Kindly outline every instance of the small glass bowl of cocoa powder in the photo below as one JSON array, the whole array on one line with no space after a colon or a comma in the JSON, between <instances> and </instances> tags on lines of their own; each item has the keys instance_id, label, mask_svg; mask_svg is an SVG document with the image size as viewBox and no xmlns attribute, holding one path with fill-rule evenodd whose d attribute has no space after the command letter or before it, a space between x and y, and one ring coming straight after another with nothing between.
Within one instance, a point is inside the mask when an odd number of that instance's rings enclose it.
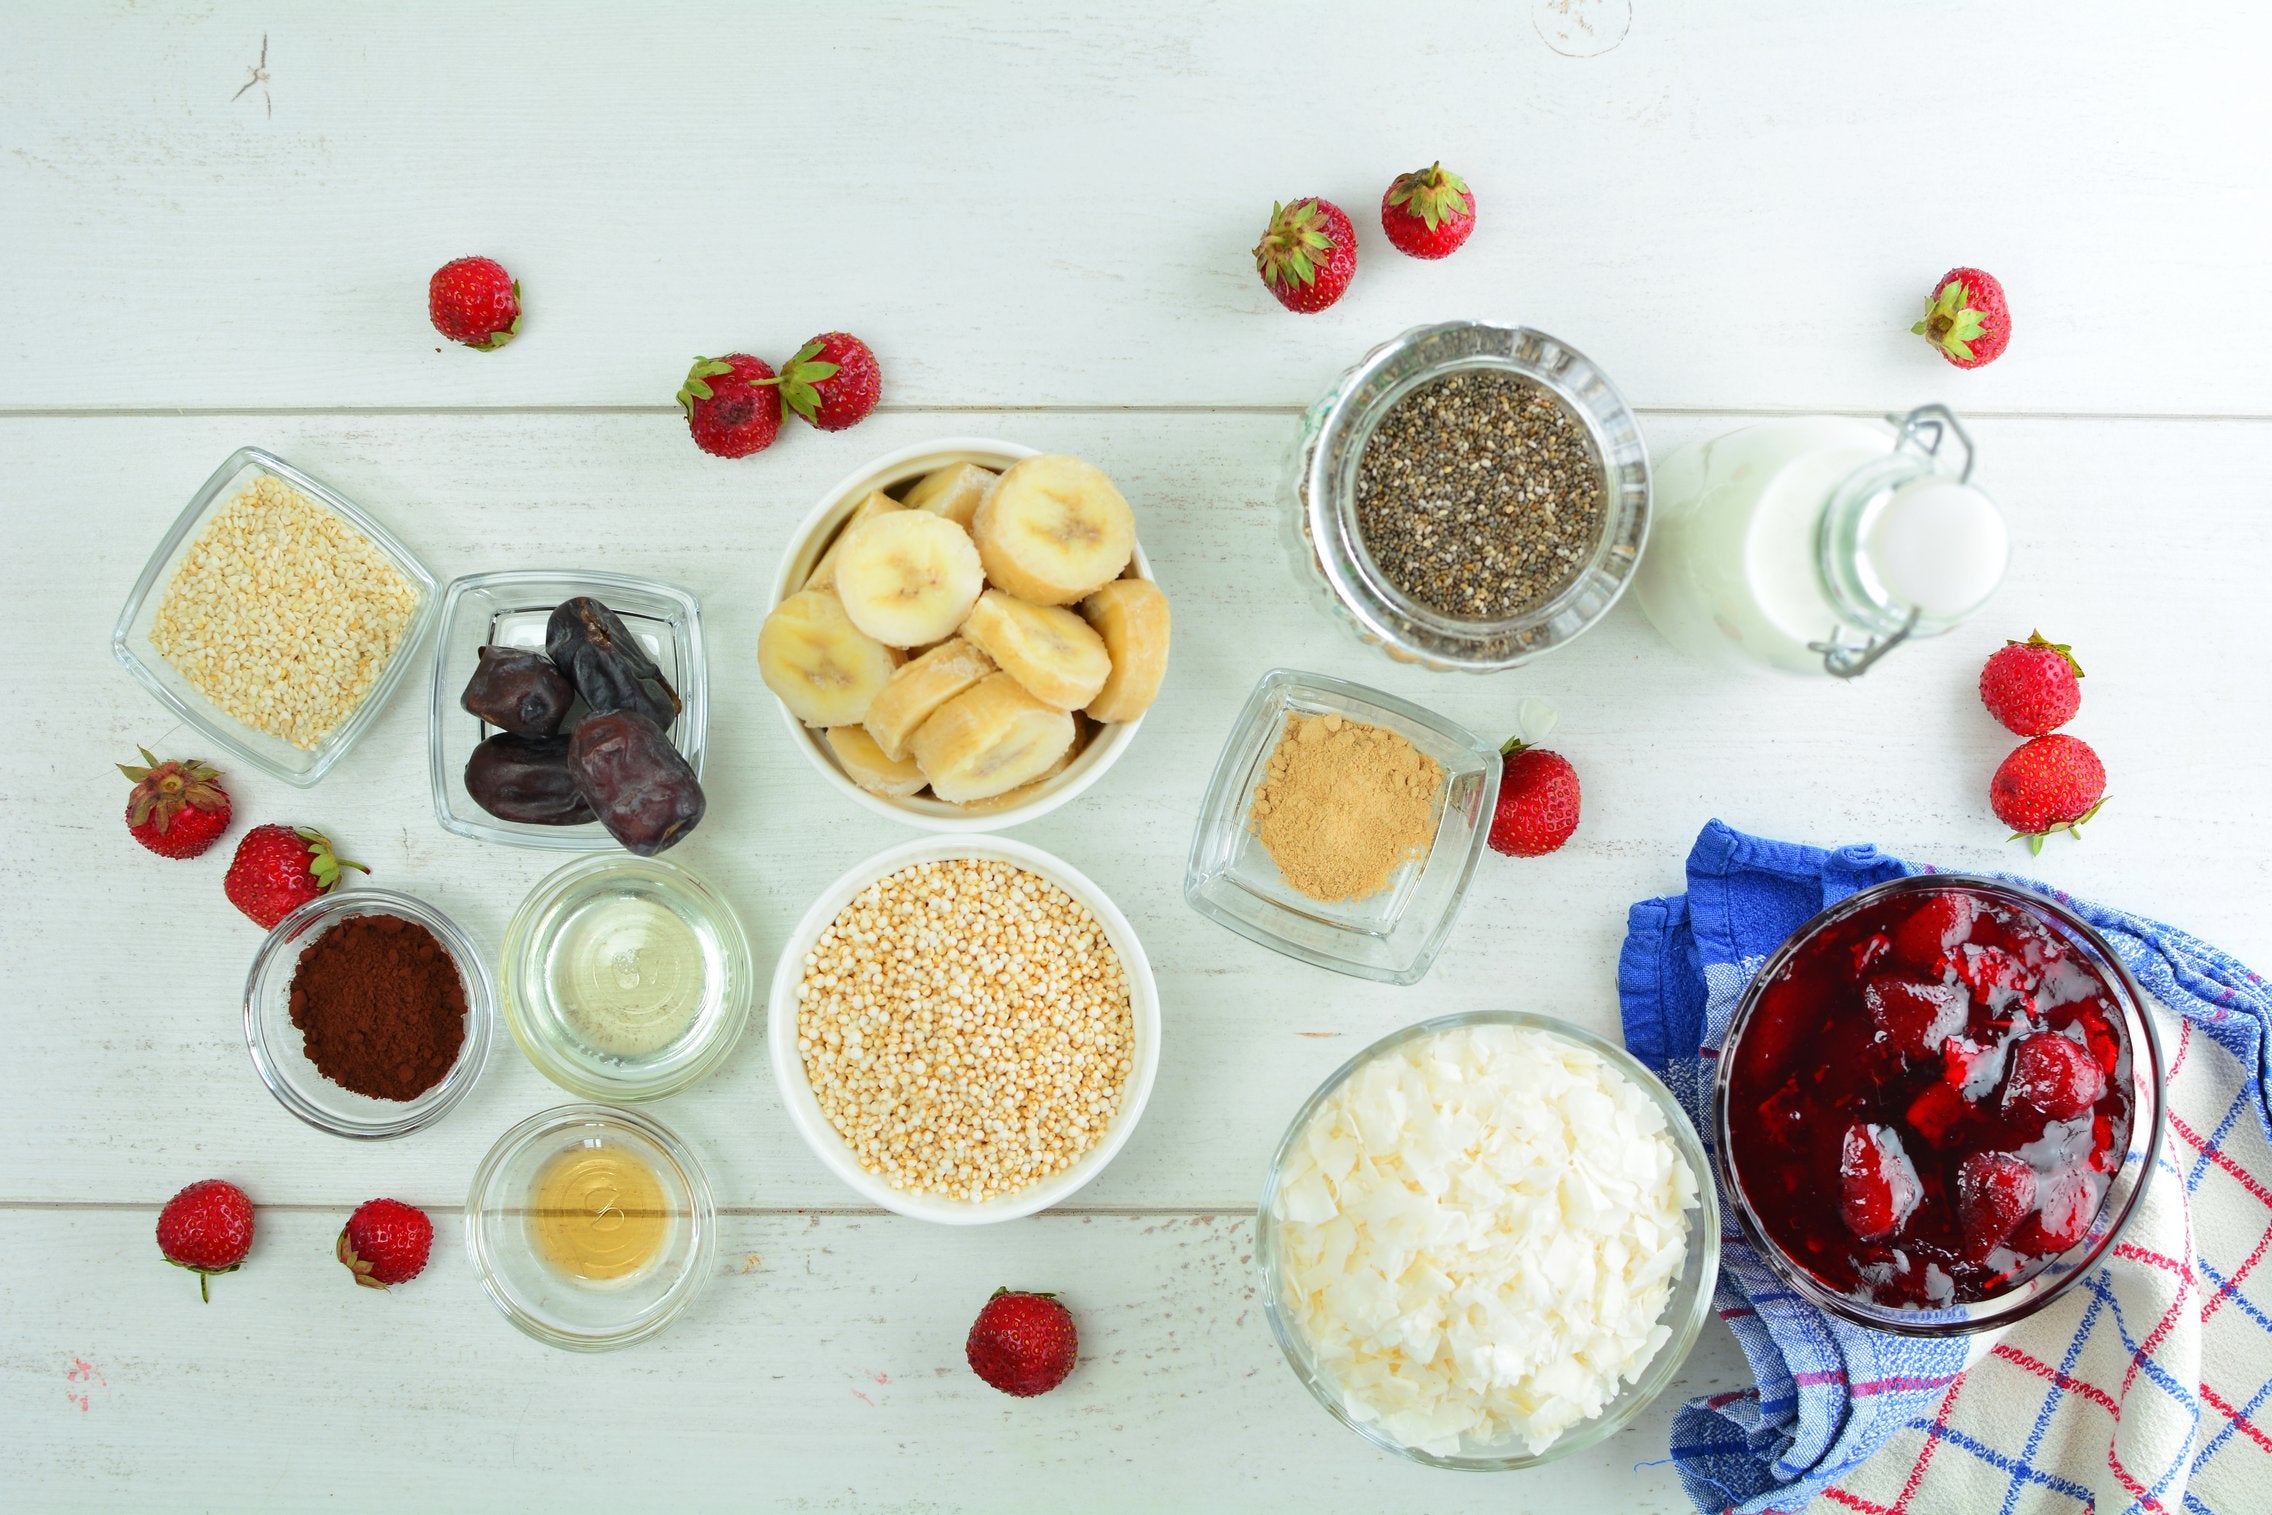
<instances>
[{"instance_id":1,"label":"small glass bowl of cocoa powder","mask_svg":"<svg viewBox=\"0 0 2272 1515\"><path fill-rule=\"evenodd\" d=\"M486 1064L496 1012L494 986L477 947L451 919L419 900L384 888L346 888L303 905L279 922L263 943L248 974L244 1016L248 1047L257 1075L287 1111L316 1128L352 1139L377 1140L403 1136L437 1121L469 1092Z\"/></svg>"},{"instance_id":2,"label":"small glass bowl of cocoa powder","mask_svg":"<svg viewBox=\"0 0 2272 1515\"><path fill-rule=\"evenodd\" d=\"M1191 847L1184 887L1185 900L1202 915L1291 958L1354 976L1402 985L1424 978L1449 934L1487 834L1502 766L1492 745L1446 718L1392 695L1322 675L1278 669L1264 676L1240 714L1214 771Z\"/></svg>"}]
</instances>

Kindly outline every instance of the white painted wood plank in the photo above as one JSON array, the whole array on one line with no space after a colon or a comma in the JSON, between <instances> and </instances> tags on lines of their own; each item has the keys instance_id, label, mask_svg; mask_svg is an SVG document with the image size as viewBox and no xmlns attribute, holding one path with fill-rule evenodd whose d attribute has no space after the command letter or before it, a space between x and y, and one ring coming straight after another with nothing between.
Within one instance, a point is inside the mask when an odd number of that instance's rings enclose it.
<instances>
[{"instance_id":1,"label":"white painted wood plank","mask_svg":"<svg viewBox=\"0 0 2272 1515\"><path fill-rule=\"evenodd\" d=\"M553 1351L516 1334L478 1290L454 1214L437 1213L437 1248L426 1275L385 1295L353 1287L330 1253L343 1213L262 1211L253 1256L200 1306L194 1281L157 1257L149 1210L0 1213L0 1268L10 1280L10 1326L0 1344L0 1418L11 1428L7 1499L13 1509L360 1510L531 1508L1000 1511L1361 1509L1390 1512L1675 1512L1688 1508L1663 1460L1671 1414L1683 1397L1733 1383L1742 1361L1716 1320L1674 1384L1635 1425L1600 1446L1518 1476L1461 1479L1378 1453L1330 1419L1299 1386L1272 1343L1251 1283L1249 1217L1048 1218L954 1233L888 1217L728 1216L718 1274L687 1316L650 1344L589 1358ZM1063 1388L1030 1402L1003 1397L968 1373L961 1342L981 1302L1002 1284L1060 1290L1077 1316L1083 1359Z\"/></svg>"},{"instance_id":2,"label":"white painted wood plank","mask_svg":"<svg viewBox=\"0 0 2272 1515\"><path fill-rule=\"evenodd\" d=\"M2012 741L1979 710L1972 681L1987 650L2037 623L2079 646L2091 675L2077 730L2103 750L2114 798L2083 843L2056 842L2033 867L2056 884L2176 921L2262 965L2272 962L2272 833L2259 604L2272 546L2271 423L1988 422L1978 428L1984 480L2011 509L2020 556L1999 606L1973 629L1902 651L1853 688L1795 681L1729 683L1674 658L1629 604L1592 635L1528 669L1484 679L1417 673L1377 657L1300 599L1277 544L1278 456L1291 416L1061 415L888 416L739 466L712 465L661 416L282 417L0 421L0 594L53 670L0 728L0 948L7 1020L29 1075L0 1107L1 1200L155 1201L206 1170L234 1172L270 1201L348 1202L394 1186L454 1197L498 1132L559 1098L503 1040L481 1088L443 1124L400 1143L362 1147L300 1128L256 1084L240 1041L238 995L258 934L221 899L222 852L185 864L148 858L122 834L123 784L109 766L140 742L179 747L155 705L107 658L107 626L147 550L188 492L231 447L257 440L332 480L397 527L442 576L519 566L604 565L679 579L703 595L715 656L710 819L676 855L710 875L744 915L762 962L829 878L907 833L830 795L794 752L753 669L754 640L781 534L830 482L881 450L951 432L990 433L1092 456L1123 482L1179 619L1168 692L1127 760L1087 797L1020 833L1094 875L1133 918L1161 978L1168 1040L1145 1124L1083 1205L1248 1205L1282 1127L1307 1091L1362 1043L1423 1015L1490 1005L1541 1009L1614 1032L1613 971L1628 903L1679 887L1681 859L1706 818L1829 844L1867 839L1951 866L2029 867L1986 810L1986 778ZM1179 899L1184 852L1203 786L1235 710L1262 672L1282 663L1355 677L1497 732L1524 694L1562 707L1556 742L1584 775L1587 818L1569 849L1544 861L1485 860L1452 941L1429 979L1411 990L1365 985L1288 962L1200 920ZM413 687L333 776L307 794L236 774L242 816L323 824L384 883L435 900L494 950L512 908L552 860L448 837L429 813L423 688ZM757 1030L712 1081L658 1108L705 1152L728 1204L833 1205L847 1202L780 1117ZM1644 418L1659 450L1726 418Z\"/></svg>"},{"instance_id":3,"label":"white painted wood plank","mask_svg":"<svg viewBox=\"0 0 2272 1515\"><path fill-rule=\"evenodd\" d=\"M1538 12L1617 12L1626 0L1472 0L1417 9L1340 0L1294 8L1169 0L1157 5L648 6L634 17L553 5L58 6L0 5L0 406L667 404L692 354L743 346L777 359L814 331L854 328L882 353L890 400L910 404L1304 404L1370 345L1416 322L1470 314L1529 321L1583 348L1644 406L1888 408L1942 396L1977 410L2272 413L2272 292L2259 267L2272 221L2262 63L2272 51L2272 13L2250 0L2156 8L2122 0L1702 5L1632 0L1630 34L1602 57L1568 58L1543 40ZM1247 259L1273 197L1338 200L1360 225L1359 283L1334 312L1295 319L1269 302ZM528 332L504 355L437 352L422 287L439 262L473 250L499 255L527 282ZM2018 335L2010 356L1978 375L1950 371L1906 331L1930 282L1953 263L1984 265L2010 286ZM1477 185L1483 226L1443 265L1402 259L1380 238L1376 206L1391 175L1441 156ZM270 84L233 99L268 36Z\"/></svg>"}]
</instances>

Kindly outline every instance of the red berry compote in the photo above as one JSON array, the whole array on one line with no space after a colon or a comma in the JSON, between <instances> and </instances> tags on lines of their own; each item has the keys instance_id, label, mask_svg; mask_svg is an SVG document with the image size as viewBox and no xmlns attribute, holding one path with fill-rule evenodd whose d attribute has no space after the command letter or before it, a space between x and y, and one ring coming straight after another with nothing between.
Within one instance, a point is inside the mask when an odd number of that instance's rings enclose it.
<instances>
[{"instance_id":1,"label":"red berry compote","mask_svg":"<svg viewBox=\"0 0 2272 1515\"><path fill-rule=\"evenodd\" d=\"M2119 997L2099 969L2033 914L1994 894L1953 886L1890 894L1807 940L1762 988L1729 1056L1725 1113L1729 1163L1757 1224L1777 1249L1833 1292L1886 1307L1932 1309L1976 1303L2031 1279L2090 1230L2125 1155L2132 1118L2131 1059Z\"/></svg>"}]
</instances>

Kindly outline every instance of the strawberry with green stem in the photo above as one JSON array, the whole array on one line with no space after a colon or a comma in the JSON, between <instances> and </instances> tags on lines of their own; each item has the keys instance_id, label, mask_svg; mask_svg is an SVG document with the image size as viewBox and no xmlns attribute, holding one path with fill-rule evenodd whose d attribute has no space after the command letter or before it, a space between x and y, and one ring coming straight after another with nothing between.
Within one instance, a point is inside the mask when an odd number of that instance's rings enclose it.
<instances>
[{"instance_id":1,"label":"strawberry with green stem","mask_svg":"<svg viewBox=\"0 0 2272 1515\"><path fill-rule=\"evenodd\" d=\"M782 402L775 372L768 363L747 354L734 353L721 358L697 357L676 395L698 448L717 457L734 458L749 456L772 445L781 424Z\"/></svg>"},{"instance_id":2,"label":"strawberry with green stem","mask_svg":"<svg viewBox=\"0 0 2272 1515\"><path fill-rule=\"evenodd\" d=\"M853 426L873 411L880 396L880 370L873 352L864 341L848 333L831 331L810 340L784 365L777 379L757 382L777 384L786 407L821 431L839 431Z\"/></svg>"},{"instance_id":3,"label":"strawberry with green stem","mask_svg":"<svg viewBox=\"0 0 2272 1515\"><path fill-rule=\"evenodd\" d=\"M1347 289L1356 267L1356 236L1348 216L1330 201L1310 196L1287 204L1275 204L1263 237L1253 250L1257 270L1265 285L1282 306L1297 313L1314 313L1333 305Z\"/></svg>"},{"instance_id":4,"label":"strawberry with green stem","mask_svg":"<svg viewBox=\"0 0 2272 1515\"><path fill-rule=\"evenodd\" d=\"M1430 260L1446 257L1464 243L1475 227L1475 198L1465 181L1436 162L1427 168L1399 175L1384 194L1380 212L1384 232L1392 244L1409 256Z\"/></svg>"},{"instance_id":5,"label":"strawberry with green stem","mask_svg":"<svg viewBox=\"0 0 2272 1515\"><path fill-rule=\"evenodd\" d=\"M1911 333L1925 336L1951 365L1968 369L1983 366L2002 354L2010 339L2011 321L2003 287L1994 277L1977 268L1960 267L1949 270L1927 298L1924 317L1912 326Z\"/></svg>"}]
</instances>

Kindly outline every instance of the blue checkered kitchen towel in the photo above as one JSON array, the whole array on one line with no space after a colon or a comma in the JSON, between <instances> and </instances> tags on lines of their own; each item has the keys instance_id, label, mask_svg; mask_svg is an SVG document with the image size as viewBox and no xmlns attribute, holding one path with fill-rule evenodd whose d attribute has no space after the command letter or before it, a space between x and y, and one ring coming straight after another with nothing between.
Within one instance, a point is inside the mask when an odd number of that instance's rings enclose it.
<instances>
[{"instance_id":1,"label":"blue checkered kitchen towel","mask_svg":"<svg viewBox=\"0 0 2272 1515\"><path fill-rule=\"evenodd\" d=\"M1672 1456L1700 1510L1935 1515L1939 1512L2181 1511L2257 1515L2272 1508L2272 1275L2262 1264L2272 1243L2271 984L2220 952L2167 926L2050 892L2102 931L2149 995L2169 1067L2165 1141L2145 1199L2113 1257L2048 1309L1990 1339L1939 1341L1890 1336L1835 1321L1782 1287L1721 1200L1724 1255L1716 1302L1752 1367L1757 1387L1691 1400L1674 1420ZM1823 907L1866 886L1922 870L1863 845L1832 852L1748 836L1715 821L1700 834L1687 864L1688 893L1633 905L1619 972L1627 1046L1660 1074L1707 1136L1711 1062L1699 1050L1717 1047L1744 986L1792 930Z\"/></svg>"}]
</instances>

